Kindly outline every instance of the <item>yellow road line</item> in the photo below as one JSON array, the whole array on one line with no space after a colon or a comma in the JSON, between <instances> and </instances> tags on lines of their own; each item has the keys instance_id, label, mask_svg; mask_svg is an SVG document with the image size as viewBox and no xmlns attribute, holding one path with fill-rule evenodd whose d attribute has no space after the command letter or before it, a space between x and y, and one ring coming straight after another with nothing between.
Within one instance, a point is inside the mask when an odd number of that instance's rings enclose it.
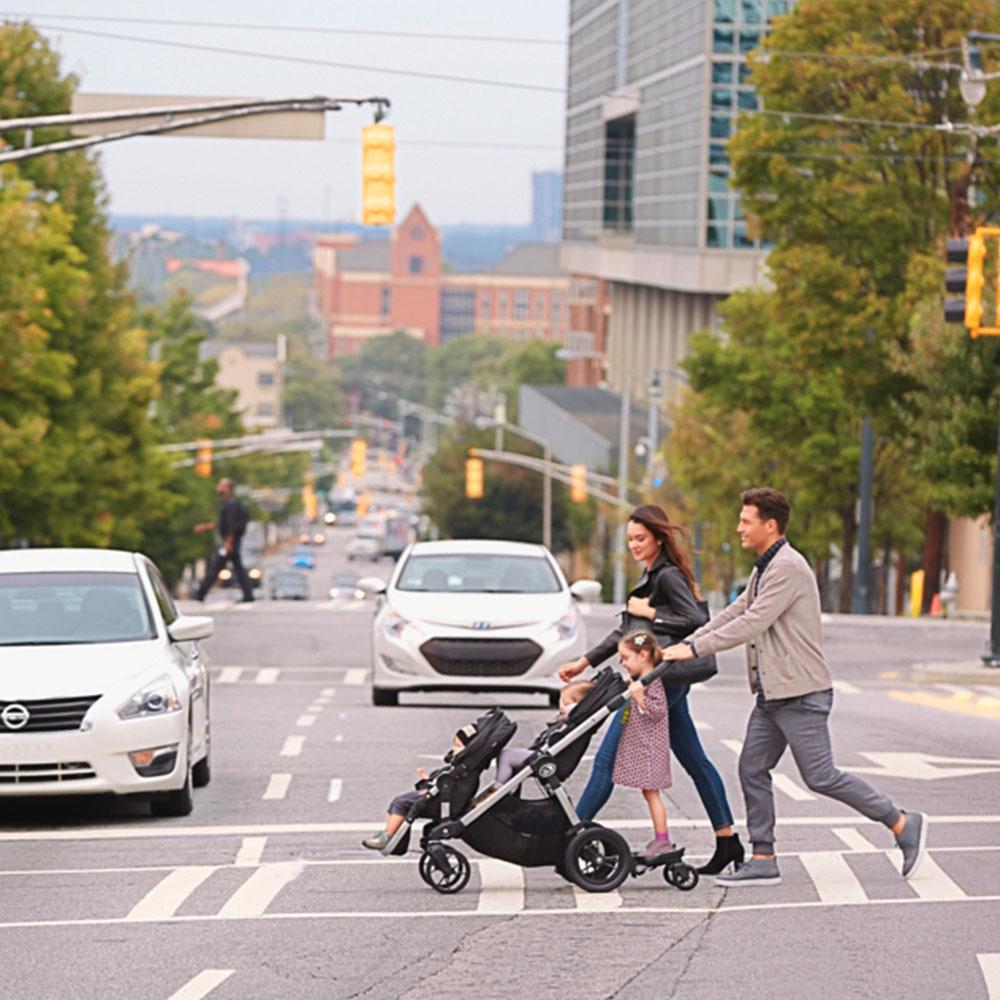
<instances>
[{"instance_id":1,"label":"yellow road line","mask_svg":"<svg viewBox=\"0 0 1000 1000\"><path fill-rule=\"evenodd\" d=\"M925 691L904 691L890 690L887 695L895 700L963 715L1000 721L1000 699L985 696L975 699L958 695L946 696Z\"/></svg>"}]
</instances>

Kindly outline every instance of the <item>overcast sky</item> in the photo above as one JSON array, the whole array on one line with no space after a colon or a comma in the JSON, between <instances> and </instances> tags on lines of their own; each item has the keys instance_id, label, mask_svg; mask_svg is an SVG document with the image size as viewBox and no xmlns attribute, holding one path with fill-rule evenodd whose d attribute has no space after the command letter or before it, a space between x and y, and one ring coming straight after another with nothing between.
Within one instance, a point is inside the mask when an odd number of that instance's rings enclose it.
<instances>
[{"instance_id":1,"label":"overcast sky","mask_svg":"<svg viewBox=\"0 0 1000 1000\"><path fill-rule=\"evenodd\" d=\"M398 210L419 199L436 223L524 223L530 216L530 171L562 168L566 45L420 39L320 33L318 27L566 40L569 0L322 0L215 0L172 0L170 4L141 0L35 0L17 7L0 5L2 16L27 14L49 38L84 91L221 96L387 95L393 102L391 120L397 127ZM359 130L371 119L368 112L347 110L328 117L327 134L342 141L312 142L168 138L133 139L105 147L102 155L114 212L191 214L275 218L284 198L289 216L356 220L360 211ZM363 70L288 63L83 35L79 30L256 51L374 67ZM69 19L67 15L223 22L305 28L302 32L202 26L192 27ZM516 89L385 74L374 66L534 85L551 90ZM407 144L410 139L473 143L541 145L543 149L425 147Z\"/></svg>"}]
</instances>

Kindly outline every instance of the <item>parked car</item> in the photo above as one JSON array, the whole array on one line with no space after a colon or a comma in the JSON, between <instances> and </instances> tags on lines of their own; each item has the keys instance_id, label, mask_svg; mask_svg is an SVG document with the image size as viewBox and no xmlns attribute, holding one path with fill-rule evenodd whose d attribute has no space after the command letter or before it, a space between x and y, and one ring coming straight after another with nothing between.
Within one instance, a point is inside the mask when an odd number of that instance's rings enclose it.
<instances>
[{"instance_id":1,"label":"parked car","mask_svg":"<svg viewBox=\"0 0 1000 1000\"><path fill-rule=\"evenodd\" d=\"M400 691L458 690L535 691L545 692L556 705L562 684L556 673L560 665L582 655L588 645L576 600L596 600L601 588L595 581L579 581L570 588L553 556L543 546L501 541L417 542L406 549L387 584L375 578L363 578L360 588L380 598L373 625L373 702L377 705L397 704Z\"/></svg>"},{"instance_id":2,"label":"parked car","mask_svg":"<svg viewBox=\"0 0 1000 1000\"><path fill-rule=\"evenodd\" d=\"M334 575L329 592L329 598L334 599L351 599L360 600L366 597L365 591L360 588L360 577L354 573L339 573Z\"/></svg>"},{"instance_id":3,"label":"parked car","mask_svg":"<svg viewBox=\"0 0 1000 1000\"><path fill-rule=\"evenodd\" d=\"M380 553L380 541L375 535L359 533L347 542L346 551L349 561L363 560L377 561Z\"/></svg>"},{"instance_id":4,"label":"parked car","mask_svg":"<svg viewBox=\"0 0 1000 1000\"><path fill-rule=\"evenodd\" d=\"M290 559L290 566L294 569L314 569L316 564L315 557L308 549L300 548L296 548L293 552Z\"/></svg>"},{"instance_id":5,"label":"parked car","mask_svg":"<svg viewBox=\"0 0 1000 1000\"><path fill-rule=\"evenodd\" d=\"M306 574L298 570L280 570L271 575L270 590L270 596L272 600L307 600L310 595L309 581Z\"/></svg>"},{"instance_id":6,"label":"parked car","mask_svg":"<svg viewBox=\"0 0 1000 1000\"><path fill-rule=\"evenodd\" d=\"M0 550L0 750L0 796L109 793L148 797L154 815L183 816L193 810L192 790L210 781L210 691L208 670L198 642L213 634L212 618L180 614L158 570L145 555L125 551L86 549Z\"/></svg>"}]
</instances>

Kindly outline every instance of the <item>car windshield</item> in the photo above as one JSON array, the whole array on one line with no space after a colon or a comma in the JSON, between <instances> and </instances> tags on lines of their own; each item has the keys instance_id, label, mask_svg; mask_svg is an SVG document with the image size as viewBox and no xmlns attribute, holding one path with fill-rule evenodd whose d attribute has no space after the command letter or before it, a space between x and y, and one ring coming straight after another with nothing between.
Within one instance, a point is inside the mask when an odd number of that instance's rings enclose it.
<instances>
[{"instance_id":1,"label":"car windshield","mask_svg":"<svg viewBox=\"0 0 1000 1000\"><path fill-rule=\"evenodd\" d=\"M121 572L39 572L0 574L0 646L43 645L136 641L155 638L155 633L138 574Z\"/></svg>"},{"instance_id":2,"label":"car windshield","mask_svg":"<svg viewBox=\"0 0 1000 1000\"><path fill-rule=\"evenodd\" d=\"M543 557L477 553L415 555L407 559L395 588L402 591L462 593L500 593L523 594L557 593L562 589L559 579L547 560Z\"/></svg>"}]
</instances>

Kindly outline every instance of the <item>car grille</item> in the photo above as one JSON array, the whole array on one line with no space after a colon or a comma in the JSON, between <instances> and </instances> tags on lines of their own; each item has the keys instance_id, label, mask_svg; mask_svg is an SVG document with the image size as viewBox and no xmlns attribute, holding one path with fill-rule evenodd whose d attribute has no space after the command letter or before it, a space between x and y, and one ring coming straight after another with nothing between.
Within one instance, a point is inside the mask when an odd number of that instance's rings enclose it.
<instances>
[{"instance_id":1,"label":"car grille","mask_svg":"<svg viewBox=\"0 0 1000 1000\"><path fill-rule=\"evenodd\" d=\"M535 642L525 639L482 639L436 638L427 641L419 648L436 672L444 675L461 676L505 677L522 675L530 669L542 652L541 647Z\"/></svg>"},{"instance_id":2,"label":"car grille","mask_svg":"<svg viewBox=\"0 0 1000 1000\"><path fill-rule=\"evenodd\" d=\"M0 785L23 784L53 782L69 782L95 778L96 774L89 762L50 762L48 763L13 764L0 764Z\"/></svg>"},{"instance_id":3,"label":"car grille","mask_svg":"<svg viewBox=\"0 0 1000 1000\"><path fill-rule=\"evenodd\" d=\"M52 732L79 730L86 713L100 695L69 698L0 702L0 735L7 733ZM28 711L29 718L25 725L18 727L10 727L3 720L4 710L11 704L21 706Z\"/></svg>"}]
</instances>

